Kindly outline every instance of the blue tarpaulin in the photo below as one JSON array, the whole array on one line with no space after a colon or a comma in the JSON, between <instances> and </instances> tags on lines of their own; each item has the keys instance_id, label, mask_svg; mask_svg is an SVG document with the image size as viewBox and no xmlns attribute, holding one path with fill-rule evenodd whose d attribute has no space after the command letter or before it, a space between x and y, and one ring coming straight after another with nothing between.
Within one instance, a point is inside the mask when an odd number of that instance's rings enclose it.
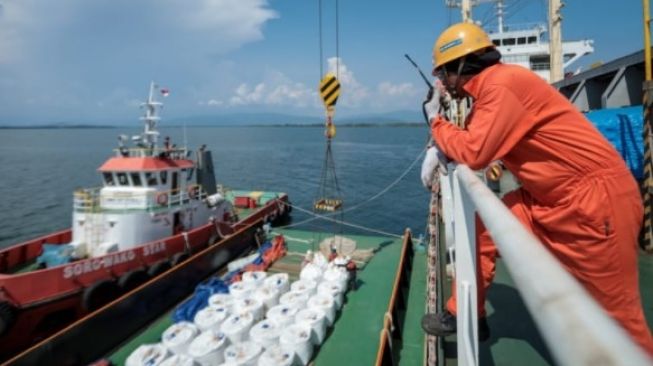
<instances>
[{"instance_id":1,"label":"blue tarpaulin","mask_svg":"<svg viewBox=\"0 0 653 366\"><path fill-rule=\"evenodd\" d=\"M216 277L212 277L207 281L197 286L194 294L191 298L177 307L174 312L172 317L174 322L185 321L193 322L196 313L208 305L208 300L211 295L218 293L228 293L229 289L228 285L232 282L232 278L236 275L242 273L242 268L228 273L221 279ZM266 241L258 250L259 256L251 263L260 265L263 261L263 254L272 247L271 241Z\"/></svg>"},{"instance_id":2,"label":"blue tarpaulin","mask_svg":"<svg viewBox=\"0 0 653 366\"><path fill-rule=\"evenodd\" d=\"M72 258L72 254L74 251L74 246L67 244L43 244L42 249L43 250L42 254L37 257L37 264L41 266L45 266L47 268L53 267L65 264L70 262Z\"/></svg>"},{"instance_id":3,"label":"blue tarpaulin","mask_svg":"<svg viewBox=\"0 0 653 366\"><path fill-rule=\"evenodd\" d=\"M208 300L211 295L219 293L228 293L229 291L228 285L223 281L216 277L212 277L207 281L197 286L194 294L191 298L177 307L174 312L172 317L174 322L185 321L193 322L196 313L200 310L208 305Z\"/></svg>"},{"instance_id":4,"label":"blue tarpaulin","mask_svg":"<svg viewBox=\"0 0 653 366\"><path fill-rule=\"evenodd\" d=\"M630 170L636 179L642 179L643 175L643 111L642 105L630 107L605 109L593 111L586 113L586 117L591 121L616 149L625 161Z\"/></svg>"}]
</instances>

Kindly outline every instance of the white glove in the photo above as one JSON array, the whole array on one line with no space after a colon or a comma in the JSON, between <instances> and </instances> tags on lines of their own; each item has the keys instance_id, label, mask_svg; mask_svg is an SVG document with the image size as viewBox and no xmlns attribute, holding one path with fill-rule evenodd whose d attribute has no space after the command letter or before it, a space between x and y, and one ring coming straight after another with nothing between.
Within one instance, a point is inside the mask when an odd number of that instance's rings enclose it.
<instances>
[{"instance_id":1,"label":"white glove","mask_svg":"<svg viewBox=\"0 0 653 366\"><path fill-rule=\"evenodd\" d=\"M430 89L424 102L423 103L423 111L429 122L439 114L441 108L448 109L451 101L451 97L439 79L436 79L433 89Z\"/></svg>"},{"instance_id":2,"label":"white glove","mask_svg":"<svg viewBox=\"0 0 653 366\"><path fill-rule=\"evenodd\" d=\"M436 169L445 176L447 173L447 166L448 160L444 154L440 152L438 148L432 145L427 151L421 167L421 179L423 184L425 188L430 189L432 182L433 175Z\"/></svg>"},{"instance_id":3,"label":"white glove","mask_svg":"<svg viewBox=\"0 0 653 366\"><path fill-rule=\"evenodd\" d=\"M439 114L441 104L440 102L441 98L441 94L439 89L437 86L431 89L430 88L423 105L423 110L425 115L428 119L429 125L433 119Z\"/></svg>"}]
</instances>

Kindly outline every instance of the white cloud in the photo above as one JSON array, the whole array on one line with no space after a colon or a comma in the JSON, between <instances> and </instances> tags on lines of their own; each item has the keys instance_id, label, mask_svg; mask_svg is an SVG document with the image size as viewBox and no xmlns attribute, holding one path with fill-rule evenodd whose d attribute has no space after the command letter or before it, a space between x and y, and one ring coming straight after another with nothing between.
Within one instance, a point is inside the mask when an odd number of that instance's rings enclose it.
<instances>
[{"instance_id":1,"label":"white cloud","mask_svg":"<svg viewBox=\"0 0 653 366\"><path fill-rule=\"evenodd\" d=\"M353 73L345 64L341 58L332 57L327 60L328 68L328 72L338 76L337 77L341 84L341 93L338 101L338 105L342 105L348 107L356 107L361 105L369 98L370 94L367 87L358 82Z\"/></svg>"},{"instance_id":2,"label":"white cloud","mask_svg":"<svg viewBox=\"0 0 653 366\"><path fill-rule=\"evenodd\" d=\"M380 96L395 97L399 97L410 96L408 97L416 96L418 93L415 87L412 83L407 82L396 84L391 83L386 81L379 84L377 89Z\"/></svg>"},{"instance_id":3,"label":"white cloud","mask_svg":"<svg viewBox=\"0 0 653 366\"><path fill-rule=\"evenodd\" d=\"M94 1L80 0L59 0L52 2L37 0L21 0L0 2L0 35L0 62L9 56L31 51L43 44L57 39L65 46L70 46L81 55L88 44L98 43L109 51L122 48L166 50L170 58L170 46L192 45L196 52L221 53L263 38L262 29L266 22L278 17L278 13L268 7L268 0L195 0L191 6L185 2L176 0L98 0Z\"/></svg>"},{"instance_id":4,"label":"white cloud","mask_svg":"<svg viewBox=\"0 0 653 366\"><path fill-rule=\"evenodd\" d=\"M219 32L220 36L227 35L232 38L243 42L261 39L263 37L261 28L267 21L279 17L276 12L267 8L267 0L201 0L199 6L192 7L184 5L182 9L186 10L186 14L182 16L186 27L203 31L214 31Z\"/></svg>"},{"instance_id":5,"label":"white cloud","mask_svg":"<svg viewBox=\"0 0 653 366\"><path fill-rule=\"evenodd\" d=\"M45 121L64 117L85 118L84 114L97 118L99 108L106 112L112 105L111 114L129 115L133 113L127 100L141 97L141 91L152 78L182 89L204 84L216 71L220 57L246 44L264 39L264 25L279 15L270 7L269 0L196 0L191 3L177 0L60 0L54 1L32 0L0 0L0 96L0 121L10 116L28 115L32 118ZM224 98L199 98L187 95L184 101L180 92L175 99L181 103L211 99L229 101ZM119 101L112 91L119 87L127 89ZM40 109L25 111L29 101L39 105ZM56 89L57 101L50 95Z\"/></svg>"},{"instance_id":6,"label":"white cloud","mask_svg":"<svg viewBox=\"0 0 653 366\"><path fill-rule=\"evenodd\" d=\"M248 84L244 83L236 87L235 93L236 95L232 96L229 101L229 104L233 106L245 105L254 104L260 104L263 100L266 87L264 83L260 83L251 89Z\"/></svg>"},{"instance_id":7,"label":"white cloud","mask_svg":"<svg viewBox=\"0 0 653 366\"><path fill-rule=\"evenodd\" d=\"M324 109L316 87L308 87L303 83L295 81L279 71L268 71L262 81L255 83L241 83L225 98L226 102L218 104L202 103L210 106L228 108L245 106L274 107L287 107L305 109L316 111ZM410 109L419 104L416 100L419 92L413 84L408 82L395 83L388 81L384 81L378 84L376 88L370 88L358 81L350 68L340 60L339 65L336 58L329 58L328 63L328 71L334 74L339 73L341 86L341 94L337 103L337 107L344 108L362 113L372 111L389 111L395 109Z\"/></svg>"},{"instance_id":8,"label":"white cloud","mask_svg":"<svg viewBox=\"0 0 653 366\"><path fill-rule=\"evenodd\" d=\"M309 88L303 83L294 81L278 71L275 71L266 73L264 80L255 84L241 83L234 89L232 94L227 98L228 102L218 104L206 103L211 106L223 107L232 107L253 105L266 106L286 106L296 108L314 107L315 108L319 106L317 93L317 89Z\"/></svg>"}]
</instances>

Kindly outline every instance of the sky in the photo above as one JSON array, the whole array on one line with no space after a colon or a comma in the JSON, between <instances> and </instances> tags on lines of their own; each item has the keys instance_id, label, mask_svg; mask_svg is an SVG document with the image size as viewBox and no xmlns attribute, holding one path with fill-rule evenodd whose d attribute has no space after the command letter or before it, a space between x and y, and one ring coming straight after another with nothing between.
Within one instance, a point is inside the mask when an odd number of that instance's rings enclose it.
<instances>
[{"instance_id":1,"label":"sky","mask_svg":"<svg viewBox=\"0 0 653 366\"><path fill-rule=\"evenodd\" d=\"M352 116L418 110L426 90L416 71L402 56L408 52L427 73L431 67L432 46L439 33L449 25L460 20L460 10L446 8L444 0L338 0L338 43L336 39L336 0L322 0L322 60L320 54L318 0L0 0L0 125L22 125L66 122L96 124L137 122L140 115L139 103L146 98L150 80L171 91L165 101L164 118L246 113L279 113L320 116L324 111L316 89L322 74L337 67L342 86L336 113ZM574 65L586 67L598 61L604 62L640 50L643 46L641 1L568 0L563 7L563 40L594 39L595 52ZM507 25L546 21L547 0L506 0ZM495 26L491 4L481 4L473 10L473 17L490 29Z\"/></svg>"}]
</instances>

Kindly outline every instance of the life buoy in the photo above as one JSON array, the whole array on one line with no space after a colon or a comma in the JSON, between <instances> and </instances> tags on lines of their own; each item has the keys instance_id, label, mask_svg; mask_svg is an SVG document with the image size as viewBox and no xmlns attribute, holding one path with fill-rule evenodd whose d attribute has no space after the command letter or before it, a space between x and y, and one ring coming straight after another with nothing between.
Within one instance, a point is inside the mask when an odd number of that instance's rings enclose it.
<instances>
[{"instance_id":1,"label":"life buoy","mask_svg":"<svg viewBox=\"0 0 653 366\"><path fill-rule=\"evenodd\" d=\"M118 285L122 291L127 292L131 291L137 287L141 284L145 282L150 278L146 271L141 269L137 269L124 273L118 280Z\"/></svg>"},{"instance_id":2,"label":"life buoy","mask_svg":"<svg viewBox=\"0 0 653 366\"><path fill-rule=\"evenodd\" d=\"M164 206L168 203L168 196L166 192L159 192L156 197L156 201L159 205Z\"/></svg>"},{"instance_id":3,"label":"life buoy","mask_svg":"<svg viewBox=\"0 0 653 366\"><path fill-rule=\"evenodd\" d=\"M4 302L0 302L0 336L4 335L11 327L15 321L16 315L15 313L16 309L12 305L7 302L3 301Z\"/></svg>"},{"instance_id":4,"label":"life buoy","mask_svg":"<svg viewBox=\"0 0 653 366\"><path fill-rule=\"evenodd\" d=\"M97 282L86 288L85 289L82 296L82 307L88 312L96 310L105 304L118 297L120 290L118 286L114 280L106 279Z\"/></svg>"}]
</instances>

